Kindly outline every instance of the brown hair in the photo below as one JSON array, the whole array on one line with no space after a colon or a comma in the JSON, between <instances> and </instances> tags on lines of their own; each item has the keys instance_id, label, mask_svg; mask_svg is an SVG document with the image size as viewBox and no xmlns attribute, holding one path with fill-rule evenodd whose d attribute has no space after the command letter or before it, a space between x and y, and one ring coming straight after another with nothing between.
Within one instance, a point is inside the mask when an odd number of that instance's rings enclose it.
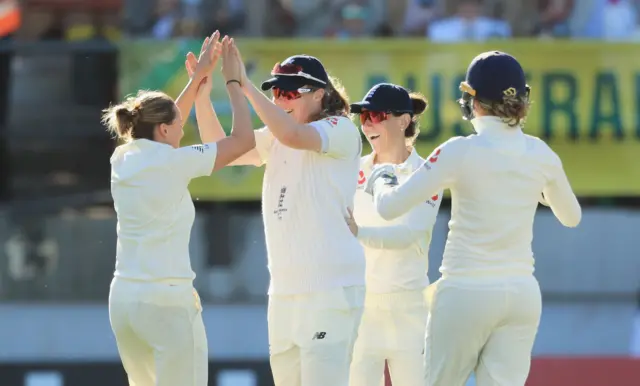
<instances>
[{"instance_id":1,"label":"brown hair","mask_svg":"<svg viewBox=\"0 0 640 386\"><path fill-rule=\"evenodd\" d=\"M420 93L416 92L411 92L410 96L412 104L413 115L411 120L404 132L405 137L407 141L408 145L413 145L420 132L419 127L419 121L423 112L427 109L428 103L426 97ZM393 114L399 116L403 114Z\"/></svg>"},{"instance_id":2,"label":"brown hair","mask_svg":"<svg viewBox=\"0 0 640 386\"><path fill-rule=\"evenodd\" d=\"M345 90L340 81L336 77L329 76L329 83L325 89L325 93L322 100L322 110L314 120L318 120L332 116L346 116L349 114L350 110L349 100Z\"/></svg>"},{"instance_id":3,"label":"brown hair","mask_svg":"<svg viewBox=\"0 0 640 386\"><path fill-rule=\"evenodd\" d=\"M504 96L502 102L489 102L476 99L481 108L485 111L487 115L500 117L503 121L505 123L512 127L523 126L526 120L531 104L528 95L520 96Z\"/></svg>"},{"instance_id":4,"label":"brown hair","mask_svg":"<svg viewBox=\"0 0 640 386\"><path fill-rule=\"evenodd\" d=\"M107 130L119 139L129 141L136 139L143 139L154 140L154 136L155 128L160 124L171 124L176 118L175 101L165 93L158 91L153 91L141 90L134 96L129 96L121 103L103 110L102 122L107 128Z\"/></svg>"}]
</instances>

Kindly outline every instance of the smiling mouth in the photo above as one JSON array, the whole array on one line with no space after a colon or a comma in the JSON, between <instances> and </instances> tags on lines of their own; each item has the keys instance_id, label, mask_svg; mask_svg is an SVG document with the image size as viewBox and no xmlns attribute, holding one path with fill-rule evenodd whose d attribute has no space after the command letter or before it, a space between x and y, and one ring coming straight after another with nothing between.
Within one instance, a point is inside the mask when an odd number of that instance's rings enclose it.
<instances>
[{"instance_id":1,"label":"smiling mouth","mask_svg":"<svg viewBox=\"0 0 640 386\"><path fill-rule=\"evenodd\" d=\"M369 138L369 140L374 140L379 138L381 136L379 135L371 135Z\"/></svg>"}]
</instances>

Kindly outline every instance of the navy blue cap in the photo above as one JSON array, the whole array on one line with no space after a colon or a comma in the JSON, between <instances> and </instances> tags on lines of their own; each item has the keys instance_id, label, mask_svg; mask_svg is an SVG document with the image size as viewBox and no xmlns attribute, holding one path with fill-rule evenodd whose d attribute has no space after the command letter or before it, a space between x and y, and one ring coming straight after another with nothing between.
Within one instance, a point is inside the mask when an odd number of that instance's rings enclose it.
<instances>
[{"instance_id":1,"label":"navy blue cap","mask_svg":"<svg viewBox=\"0 0 640 386\"><path fill-rule=\"evenodd\" d=\"M352 112L358 114L364 110L403 113L408 113L413 114L413 104L408 91L404 88L395 84L385 83L381 83L372 87L362 101L354 103L350 105Z\"/></svg>"},{"instance_id":2,"label":"navy blue cap","mask_svg":"<svg viewBox=\"0 0 640 386\"><path fill-rule=\"evenodd\" d=\"M528 94L529 88L526 83L524 71L518 61L512 56L506 53L498 51L489 51L476 56L471 63L468 68L465 81L461 83L460 90L469 94L475 98L486 101L493 102L502 102L505 96L524 96Z\"/></svg>"},{"instance_id":3,"label":"navy blue cap","mask_svg":"<svg viewBox=\"0 0 640 386\"><path fill-rule=\"evenodd\" d=\"M271 73L273 77L262 83L261 89L265 91L275 87L284 90L290 91L308 85L324 88L330 84L328 75L323 65L320 60L312 56L306 55L296 55L288 58L282 62L275 65Z\"/></svg>"}]
</instances>

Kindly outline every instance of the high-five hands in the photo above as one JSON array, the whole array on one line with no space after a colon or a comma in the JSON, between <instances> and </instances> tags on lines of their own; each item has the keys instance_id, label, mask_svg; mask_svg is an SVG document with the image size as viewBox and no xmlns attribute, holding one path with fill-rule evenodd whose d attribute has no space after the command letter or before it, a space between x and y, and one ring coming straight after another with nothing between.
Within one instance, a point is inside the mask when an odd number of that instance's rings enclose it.
<instances>
[{"instance_id":1,"label":"high-five hands","mask_svg":"<svg viewBox=\"0 0 640 386\"><path fill-rule=\"evenodd\" d=\"M198 95L210 95L212 87L212 73L222 53L224 38L222 42L219 41L220 33L217 31L210 36L204 39L199 56L197 58L193 52L189 52L186 58L185 65L189 77L198 82L199 86L198 91Z\"/></svg>"},{"instance_id":2,"label":"high-five hands","mask_svg":"<svg viewBox=\"0 0 640 386\"><path fill-rule=\"evenodd\" d=\"M250 86L250 81L247 75L246 71L246 67L243 60L239 50L236 45L233 37L229 46L229 52L228 50L230 60L234 62L237 67L236 68L239 72L238 74L234 74L237 76L236 80L240 81L242 88Z\"/></svg>"},{"instance_id":3,"label":"high-five hands","mask_svg":"<svg viewBox=\"0 0 640 386\"><path fill-rule=\"evenodd\" d=\"M240 85L243 85L244 65L239 55L234 39L225 37L223 40L222 55L223 59L221 71L226 82L235 81L240 82Z\"/></svg>"}]
</instances>

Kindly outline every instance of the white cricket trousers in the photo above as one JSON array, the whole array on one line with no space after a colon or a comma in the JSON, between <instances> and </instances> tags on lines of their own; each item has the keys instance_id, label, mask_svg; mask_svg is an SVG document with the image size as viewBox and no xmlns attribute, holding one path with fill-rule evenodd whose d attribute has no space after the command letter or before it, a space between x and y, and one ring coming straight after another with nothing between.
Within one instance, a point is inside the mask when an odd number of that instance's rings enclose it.
<instances>
[{"instance_id":1,"label":"white cricket trousers","mask_svg":"<svg viewBox=\"0 0 640 386\"><path fill-rule=\"evenodd\" d=\"M270 362L275 386L348 386L349 378L349 368L353 347L361 317L364 299L364 287L355 286L335 289L330 291L291 295L270 295L268 309L268 329L270 352Z\"/></svg>"},{"instance_id":2,"label":"white cricket trousers","mask_svg":"<svg viewBox=\"0 0 640 386\"><path fill-rule=\"evenodd\" d=\"M351 366L349 386L373 386L384 385L384 374L385 360L387 361L393 386L423 386L425 377L423 353L424 349L424 341L428 312L424 289L385 294L367 293L365 297L365 306L354 349L353 358Z\"/></svg>"},{"instance_id":3,"label":"white cricket trousers","mask_svg":"<svg viewBox=\"0 0 640 386\"><path fill-rule=\"evenodd\" d=\"M111 285L109 300L110 323L116 339L119 353L131 386L206 386L208 381L208 345L201 313L202 309L198 295L190 280L145 282L114 278Z\"/></svg>"},{"instance_id":4,"label":"white cricket trousers","mask_svg":"<svg viewBox=\"0 0 640 386\"><path fill-rule=\"evenodd\" d=\"M464 386L471 373L475 371L476 386L524 386L530 369L531 354L541 315L541 294L537 279L530 275L504 277L500 276L486 277L444 277L429 287L428 301L430 305L426 336L425 358L426 386Z\"/></svg>"}]
</instances>

